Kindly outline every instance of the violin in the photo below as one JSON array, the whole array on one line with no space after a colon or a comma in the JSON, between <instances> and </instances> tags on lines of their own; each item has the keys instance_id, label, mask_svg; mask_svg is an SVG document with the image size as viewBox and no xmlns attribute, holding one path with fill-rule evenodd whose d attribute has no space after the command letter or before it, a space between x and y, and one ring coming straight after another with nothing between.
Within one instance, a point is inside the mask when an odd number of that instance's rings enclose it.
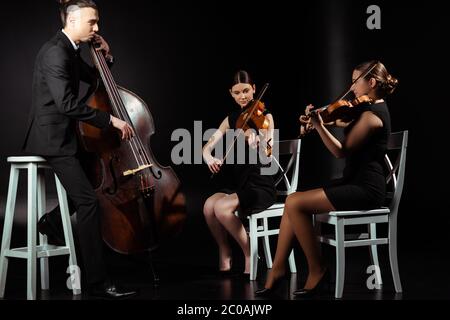
<instances>
[{"instance_id":1,"label":"violin","mask_svg":"<svg viewBox=\"0 0 450 320\"><path fill-rule=\"evenodd\" d=\"M373 104L374 100L367 95L363 95L351 101L345 100L339 100L321 108L313 110L312 112L320 113L324 123L333 123L339 120L345 123L347 123L355 119L358 113L355 107Z\"/></svg>"},{"instance_id":2,"label":"violin","mask_svg":"<svg viewBox=\"0 0 450 320\"><path fill-rule=\"evenodd\" d=\"M361 107L375 103L374 100L367 95L363 95L350 101L346 100L339 100L323 107L316 109L310 111L310 113L319 113L322 118L323 122L327 125L334 124L338 123L347 124L354 120L360 113ZM313 127L310 115L300 115L301 129L300 136L303 136L312 131Z\"/></svg>"},{"instance_id":3,"label":"violin","mask_svg":"<svg viewBox=\"0 0 450 320\"><path fill-rule=\"evenodd\" d=\"M242 129L244 132L249 129L253 129L260 133L264 137L265 137L264 133L260 130L267 130L270 124L268 120L265 115L266 109L265 104L260 100L267 88L269 84L265 84L258 98L251 101L243 110L239 116L236 122L236 129ZM270 144L271 138L266 143L266 147L265 151L267 156L271 156L272 152L272 147Z\"/></svg>"},{"instance_id":4,"label":"violin","mask_svg":"<svg viewBox=\"0 0 450 320\"><path fill-rule=\"evenodd\" d=\"M255 108L252 113L252 102L247 105L243 110L238 118L236 122L236 129L241 129L245 131L249 129L253 129L257 130L262 129L269 129L269 122L265 116L264 113L266 110L264 103L258 100L255 100L253 108Z\"/></svg>"},{"instance_id":5,"label":"violin","mask_svg":"<svg viewBox=\"0 0 450 320\"><path fill-rule=\"evenodd\" d=\"M351 84L347 91L332 103L323 107L309 111L312 113L320 114L324 123L327 124L344 123L348 123L354 120L359 114L360 108L356 108L354 107L369 105L374 103L374 100L367 95L363 95L350 101L344 99L351 91L352 86L361 78L365 77L374 69L378 62L375 62L357 77ZM300 132L300 136L303 136L308 133L313 129L310 116L308 115L302 115L300 118L301 125Z\"/></svg>"},{"instance_id":6,"label":"violin","mask_svg":"<svg viewBox=\"0 0 450 320\"><path fill-rule=\"evenodd\" d=\"M264 113L266 109L264 103L260 100L270 84L266 83L256 98L249 103L243 110L237 119L235 129L243 129L235 137L233 141L228 148L221 162L224 163L234 146L234 144L237 140L239 135L249 129L253 129L259 131L260 134L264 136L260 129L269 129L269 122L265 116ZM270 157L272 153L272 147L270 144L271 138L266 143L266 147L265 151L267 156ZM210 178L212 178L216 175L213 173Z\"/></svg>"}]
</instances>

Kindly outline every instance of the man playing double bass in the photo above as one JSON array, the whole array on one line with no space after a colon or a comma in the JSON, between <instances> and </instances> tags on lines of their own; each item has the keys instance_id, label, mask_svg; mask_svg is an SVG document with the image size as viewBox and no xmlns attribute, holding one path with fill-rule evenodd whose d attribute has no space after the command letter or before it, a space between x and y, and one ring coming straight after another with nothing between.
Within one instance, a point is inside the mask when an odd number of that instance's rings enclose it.
<instances>
[{"instance_id":1,"label":"man playing double bass","mask_svg":"<svg viewBox=\"0 0 450 320\"><path fill-rule=\"evenodd\" d=\"M103 258L103 245L100 227L100 216L98 199L77 157L77 146L76 121L82 121L99 128L106 128L111 125L121 131L122 139L130 139L134 134L130 125L106 112L98 110L78 101L78 97L80 80L90 83L98 77L93 68L84 62L79 55L79 43L93 41L99 45L98 50L102 51L106 60L112 63L112 57L107 43L98 33L98 13L96 5L92 0L69 0L62 3L61 14L63 29L44 45L39 52L35 63L32 88L32 104L26 136L23 147L27 152L44 157L56 174L67 192L70 201L77 213L77 228L89 295L110 298L120 298L133 295L133 291L126 292L119 289L109 280ZM38 231L60 241L62 237L60 216L52 213L44 215L38 222Z\"/></svg>"}]
</instances>

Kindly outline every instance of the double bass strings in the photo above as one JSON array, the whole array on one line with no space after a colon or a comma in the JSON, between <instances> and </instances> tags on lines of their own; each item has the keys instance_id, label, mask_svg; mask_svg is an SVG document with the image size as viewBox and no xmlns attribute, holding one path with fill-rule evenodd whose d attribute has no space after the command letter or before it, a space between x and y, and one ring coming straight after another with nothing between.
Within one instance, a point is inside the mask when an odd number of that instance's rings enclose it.
<instances>
[{"instance_id":1,"label":"double bass strings","mask_svg":"<svg viewBox=\"0 0 450 320\"><path fill-rule=\"evenodd\" d=\"M135 132L135 136L131 138L128 142L130 146L137 164L139 166L151 165L149 158L141 141L137 134L136 130L130 118L117 89L117 86L107 66L104 58L101 53L96 50L92 44L91 46L91 50L97 63L98 68L101 76L106 88L115 112L121 119L125 121L131 126L132 126Z\"/></svg>"}]
</instances>

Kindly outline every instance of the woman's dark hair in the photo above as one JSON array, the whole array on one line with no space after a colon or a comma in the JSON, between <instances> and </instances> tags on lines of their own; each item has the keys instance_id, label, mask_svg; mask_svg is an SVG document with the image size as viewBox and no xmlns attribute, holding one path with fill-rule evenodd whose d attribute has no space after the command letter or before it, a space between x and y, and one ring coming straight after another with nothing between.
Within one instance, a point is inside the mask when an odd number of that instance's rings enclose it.
<instances>
[{"instance_id":1,"label":"woman's dark hair","mask_svg":"<svg viewBox=\"0 0 450 320\"><path fill-rule=\"evenodd\" d=\"M364 72L370 68L375 64L375 66L364 79L368 80L371 78L375 79L377 83L375 90L378 97L383 98L390 94L394 91L398 84L398 80L389 73L386 68L381 62L373 60L359 64L355 69L359 71Z\"/></svg>"},{"instance_id":2,"label":"woman's dark hair","mask_svg":"<svg viewBox=\"0 0 450 320\"><path fill-rule=\"evenodd\" d=\"M254 85L253 81L250 76L248 72L244 70L240 70L235 73L231 86L231 87L239 83L249 84L253 86Z\"/></svg>"},{"instance_id":3,"label":"woman's dark hair","mask_svg":"<svg viewBox=\"0 0 450 320\"><path fill-rule=\"evenodd\" d=\"M74 9L87 8L92 8L96 10L97 10L97 6L94 1L90 0L59 0L60 5L61 4L60 8L60 12L61 20L64 28L66 26L67 18L68 14Z\"/></svg>"}]
</instances>

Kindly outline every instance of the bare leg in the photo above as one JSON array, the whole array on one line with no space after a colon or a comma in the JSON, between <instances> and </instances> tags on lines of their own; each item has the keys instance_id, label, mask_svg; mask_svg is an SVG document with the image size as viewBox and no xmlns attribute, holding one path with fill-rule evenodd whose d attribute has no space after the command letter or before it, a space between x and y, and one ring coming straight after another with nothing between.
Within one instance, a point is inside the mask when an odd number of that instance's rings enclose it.
<instances>
[{"instance_id":1,"label":"bare leg","mask_svg":"<svg viewBox=\"0 0 450 320\"><path fill-rule=\"evenodd\" d=\"M310 289L314 288L325 272L325 267L323 263L319 248L319 243L315 234L312 221L312 214L326 212L334 210L333 206L328 199L323 189L316 189L303 192L297 192L287 197L285 205L285 213L287 213L297 239L302 247L308 263L308 276L304 289Z\"/></svg>"},{"instance_id":2,"label":"bare leg","mask_svg":"<svg viewBox=\"0 0 450 320\"><path fill-rule=\"evenodd\" d=\"M240 219L234 215L235 210L239 207L239 200L237 194L233 192L233 194L226 196L215 202L214 211L217 218L225 228L233 237L237 242L241 248L245 257L245 269L244 273L250 273L250 255L249 240L245 229Z\"/></svg>"},{"instance_id":3,"label":"bare leg","mask_svg":"<svg viewBox=\"0 0 450 320\"><path fill-rule=\"evenodd\" d=\"M219 248L219 270L223 271L231 269L231 264L232 254L225 228L221 224L215 215L214 210L214 206L217 201L222 198L228 195L224 193L216 193L205 201L203 212L208 226Z\"/></svg>"},{"instance_id":4,"label":"bare leg","mask_svg":"<svg viewBox=\"0 0 450 320\"><path fill-rule=\"evenodd\" d=\"M273 284L286 273L286 262L292 248L292 240L294 239L295 235L287 214L284 211L281 221L280 225L280 229L277 242L277 247L272 269L267 278L265 284L265 288L272 288Z\"/></svg>"}]
</instances>

